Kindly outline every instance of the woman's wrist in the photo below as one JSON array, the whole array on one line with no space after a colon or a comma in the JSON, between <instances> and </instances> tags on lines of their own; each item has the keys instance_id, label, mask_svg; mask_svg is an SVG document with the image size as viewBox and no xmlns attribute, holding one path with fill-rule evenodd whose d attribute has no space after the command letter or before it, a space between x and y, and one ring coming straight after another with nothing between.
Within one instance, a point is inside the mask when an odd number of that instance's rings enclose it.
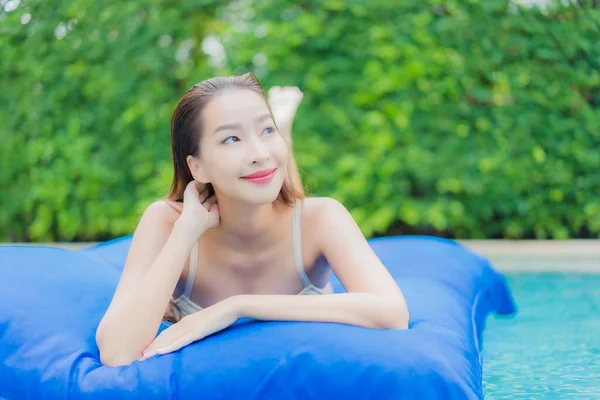
<instances>
[{"instance_id":1,"label":"woman's wrist","mask_svg":"<svg viewBox=\"0 0 600 400\"><path fill-rule=\"evenodd\" d=\"M196 226L191 226L190 222L185 219L179 217L174 224L172 232L172 236L174 236L185 243L193 244L203 234L206 229L200 228Z\"/></svg>"},{"instance_id":2,"label":"woman's wrist","mask_svg":"<svg viewBox=\"0 0 600 400\"><path fill-rule=\"evenodd\" d=\"M226 299L221 302L225 313L230 316L237 318L243 318L243 295L235 295Z\"/></svg>"}]
</instances>

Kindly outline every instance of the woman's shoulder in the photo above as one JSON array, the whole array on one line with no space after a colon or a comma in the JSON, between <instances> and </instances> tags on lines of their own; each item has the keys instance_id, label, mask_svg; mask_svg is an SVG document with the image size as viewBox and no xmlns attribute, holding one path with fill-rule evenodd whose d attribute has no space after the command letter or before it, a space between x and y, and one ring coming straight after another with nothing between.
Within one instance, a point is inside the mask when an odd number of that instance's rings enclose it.
<instances>
[{"instance_id":1,"label":"woman's shoulder","mask_svg":"<svg viewBox=\"0 0 600 400\"><path fill-rule=\"evenodd\" d=\"M309 197L302 200L302 215L301 220L302 228L302 236L307 242L307 248L321 255L325 254L327 248L329 247L332 240L336 241L340 236L346 234L345 230L353 228L355 224L351 215L342 203L336 199L329 197Z\"/></svg>"},{"instance_id":2,"label":"woman's shoulder","mask_svg":"<svg viewBox=\"0 0 600 400\"><path fill-rule=\"evenodd\" d=\"M335 219L336 216L348 213L344 205L336 199L329 197L308 197L302 200L302 221L312 226L317 227L327 223Z\"/></svg>"},{"instance_id":3,"label":"woman's shoulder","mask_svg":"<svg viewBox=\"0 0 600 400\"><path fill-rule=\"evenodd\" d=\"M179 217L183 209L183 204L169 200L162 199L155 201L148 206L144 212L142 219L151 220L152 222L172 226Z\"/></svg>"}]
</instances>

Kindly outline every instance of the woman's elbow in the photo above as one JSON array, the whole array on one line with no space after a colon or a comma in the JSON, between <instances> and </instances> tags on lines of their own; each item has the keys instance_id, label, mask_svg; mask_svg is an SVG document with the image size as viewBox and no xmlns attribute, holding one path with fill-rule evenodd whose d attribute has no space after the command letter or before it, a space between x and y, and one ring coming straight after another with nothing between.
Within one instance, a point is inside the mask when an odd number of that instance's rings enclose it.
<instances>
[{"instance_id":1,"label":"woman's elbow","mask_svg":"<svg viewBox=\"0 0 600 400\"><path fill-rule=\"evenodd\" d=\"M119 360L115 357L105 351L100 350L99 355L100 362L103 366L108 367L118 367L128 365L128 363L124 360Z\"/></svg>"},{"instance_id":2,"label":"woman's elbow","mask_svg":"<svg viewBox=\"0 0 600 400\"><path fill-rule=\"evenodd\" d=\"M102 354L101 353L100 360L101 364L106 367L118 367L127 366L131 364L135 359L120 357L113 357L115 356L110 357L102 356Z\"/></svg>"},{"instance_id":3,"label":"woman's elbow","mask_svg":"<svg viewBox=\"0 0 600 400\"><path fill-rule=\"evenodd\" d=\"M409 312L406 303L402 300L393 300L388 303L388 308L386 314L386 318L382 322L381 329L397 329L399 330L408 329L409 323Z\"/></svg>"},{"instance_id":4,"label":"woman's elbow","mask_svg":"<svg viewBox=\"0 0 600 400\"><path fill-rule=\"evenodd\" d=\"M125 366L130 364L140 357L136 358L126 352L117 350L113 348L111 349L106 346L98 345L99 352L99 356L100 362L103 366L110 367L116 367Z\"/></svg>"},{"instance_id":5,"label":"woman's elbow","mask_svg":"<svg viewBox=\"0 0 600 400\"><path fill-rule=\"evenodd\" d=\"M128 365L137 359L129 352L125 351L117 346L114 340L108 340L108 339L101 329L98 329L96 336L96 342L99 352L99 358L101 365L109 367L118 367Z\"/></svg>"}]
</instances>

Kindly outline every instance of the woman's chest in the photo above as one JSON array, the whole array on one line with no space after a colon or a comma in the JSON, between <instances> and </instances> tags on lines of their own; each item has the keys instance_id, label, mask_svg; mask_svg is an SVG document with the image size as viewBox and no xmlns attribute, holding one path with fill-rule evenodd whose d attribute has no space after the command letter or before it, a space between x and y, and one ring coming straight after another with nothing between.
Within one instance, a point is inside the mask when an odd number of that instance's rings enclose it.
<instances>
[{"instance_id":1,"label":"woman's chest","mask_svg":"<svg viewBox=\"0 0 600 400\"><path fill-rule=\"evenodd\" d=\"M183 289L188 279L192 280L192 291L190 299L201 307L207 307L229 297L240 294L297 294L303 290L303 284L299 274L306 273L311 281L316 282L327 281L326 275L327 271L321 267L322 262L318 262L320 257L319 250L309 241L305 241L301 249L295 248L291 240L268 249L264 249L260 251L241 251L217 249L210 246L199 245L197 254L191 254L188 265L192 262L191 257L197 256L195 275L188 266L183 271L174 294L176 298L183 293Z\"/></svg>"}]
</instances>

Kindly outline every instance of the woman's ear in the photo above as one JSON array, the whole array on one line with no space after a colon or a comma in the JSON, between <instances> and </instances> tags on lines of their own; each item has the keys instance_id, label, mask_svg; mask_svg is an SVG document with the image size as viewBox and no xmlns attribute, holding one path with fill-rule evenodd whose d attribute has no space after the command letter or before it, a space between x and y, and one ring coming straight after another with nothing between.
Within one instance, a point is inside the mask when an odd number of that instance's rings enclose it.
<instances>
[{"instance_id":1,"label":"woman's ear","mask_svg":"<svg viewBox=\"0 0 600 400\"><path fill-rule=\"evenodd\" d=\"M186 160L187 164L194 179L199 182L206 184L211 182L207 175L202 163L200 159L191 155L187 155Z\"/></svg>"}]
</instances>

